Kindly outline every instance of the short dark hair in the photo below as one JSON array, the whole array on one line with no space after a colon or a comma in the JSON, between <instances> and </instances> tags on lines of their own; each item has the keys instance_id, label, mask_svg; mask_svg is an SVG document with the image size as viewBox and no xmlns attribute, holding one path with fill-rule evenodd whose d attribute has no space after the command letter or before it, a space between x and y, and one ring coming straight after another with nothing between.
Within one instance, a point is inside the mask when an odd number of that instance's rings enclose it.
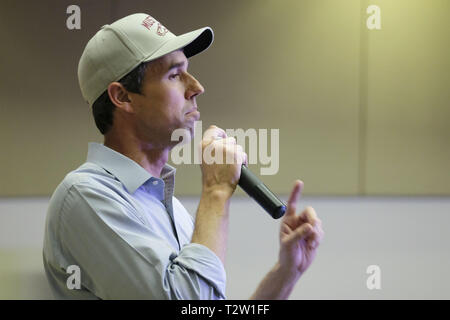
<instances>
[{"instance_id":1,"label":"short dark hair","mask_svg":"<svg viewBox=\"0 0 450 320\"><path fill-rule=\"evenodd\" d=\"M105 90L100 97L95 100L92 107L92 111L96 126L103 135L107 133L113 124L113 115L116 107L111 101L108 94L107 90ZM136 67L126 75L119 80L118 82L122 84L126 90L135 93L141 93L141 91L148 63L150 62L143 62Z\"/></svg>"}]
</instances>

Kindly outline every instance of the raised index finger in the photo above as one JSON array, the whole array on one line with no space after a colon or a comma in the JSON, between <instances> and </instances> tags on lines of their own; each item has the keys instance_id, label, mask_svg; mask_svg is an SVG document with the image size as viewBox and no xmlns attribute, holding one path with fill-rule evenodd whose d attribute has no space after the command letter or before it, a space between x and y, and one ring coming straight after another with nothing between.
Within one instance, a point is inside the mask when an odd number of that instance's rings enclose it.
<instances>
[{"instance_id":1,"label":"raised index finger","mask_svg":"<svg viewBox=\"0 0 450 320\"><path fill-rule=\"evenodd\" d=\"M295 215L298 200L299 200L301 192L302 192L304 184L301 180L296 180L294 186L294 187L290 195L287 205L286 215L289 216Z\"/></svg>"}]
</instances>

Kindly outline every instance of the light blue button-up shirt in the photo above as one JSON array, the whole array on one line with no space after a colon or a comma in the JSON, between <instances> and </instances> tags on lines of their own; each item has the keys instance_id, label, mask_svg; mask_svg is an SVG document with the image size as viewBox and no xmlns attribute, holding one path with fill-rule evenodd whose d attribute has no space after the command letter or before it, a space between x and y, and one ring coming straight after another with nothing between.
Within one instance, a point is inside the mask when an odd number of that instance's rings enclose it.
<instances>
[{"instance_id":1,"label":"light blue button-up shirt","mask_svg":"<svg viewBox=\"0 0 450 320\"><path fill-rule=\"evenodd\" d=\"M163 169L160 178L153 177L145 169L129 158L101 144L90 142L87 161L77 169L69 173L58 186L50 200L46 221L43 255L44 266L50 287L58 299L224 299L226 277L224 267L217 255L204 245L190 242L194 228L194 220L174 195L175 169L167 164ZM80 289L74 288L76 269L68 266L78 266L80 271Z\"/></svg>"}]
</instances>

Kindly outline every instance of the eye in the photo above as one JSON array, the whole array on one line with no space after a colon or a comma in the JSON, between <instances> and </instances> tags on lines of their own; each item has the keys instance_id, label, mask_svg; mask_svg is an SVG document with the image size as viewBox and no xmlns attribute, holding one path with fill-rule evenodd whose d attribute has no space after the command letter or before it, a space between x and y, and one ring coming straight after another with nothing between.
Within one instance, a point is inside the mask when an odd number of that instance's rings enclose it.
<instances>
[{"instance_id":1,"label":"eye","mask_svg":"<svg viewBox=\"0 0 450 320\"><path fill-rule=\"evenodd\" d=\"M180 77L180 73L174 73L176 74L171 74L169 77L169 79L174 79L178 77Z\"/></svg>"}]
</instances>

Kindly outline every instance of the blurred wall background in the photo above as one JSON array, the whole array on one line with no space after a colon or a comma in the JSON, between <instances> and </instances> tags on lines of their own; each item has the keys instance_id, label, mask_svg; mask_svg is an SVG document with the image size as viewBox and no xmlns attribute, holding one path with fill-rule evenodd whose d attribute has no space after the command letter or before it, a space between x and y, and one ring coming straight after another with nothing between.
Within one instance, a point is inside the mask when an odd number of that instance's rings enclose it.
<instances>
[{"instance_id":1,"label":"blurred wall background","mask_svg":"<svg viewBox=\"0 0 450 320\"><path fill-rule=\"evenodd\" d=\"M41 254L43 227L48 199L64 175L84 162L89 141L103 141L93 122L90 107L82 100L76 73L78 61L86 43L100 27L128 14L139 12L148 12L177 35L207 25L215 30L215 42L207 51L191 59L190 70L207 89L198 100L204 131L211 123L229 129L279 129L279 171L274 175L261 176L267 185L282 197L286 197L296 177L305 181L304 205L312 204L322 218L327 236L320 255L308 274L303 289L296 289L293 298L371 298L448 298L449 276L445 274L449 261L447 232L450 188L450 20L450 2L446 0L281 0L178 1L172 0L130 1L2 0L0 4L0 34L2 41L0 53L0 146L0 298L49 298L42 272ZM232 223L227 271L231 282L230 298L244 298L275 260L277 223L263 218L255 204L239 191L235 207L237 212L247 214L242 221L235 219ZM199 165L178 165L176 192L193 214L201 187ZM369 291L365 286L365 266L379 263L389 280L382 291ZM81 30L69 30L66 25L68 5L77 4L81 10ZM366 11L371 4L381 8L381 30L368 30L366 23L371 14ZM249 224L262 236L249 240ZM264 166L259 163L249 166L256 174Z\"/></svg>"},{"instance_id":2,"label":"blurred wall background","mask_svg":"<svg viewBox=\"0 0 450 320\"><path fill-rule=\"evenodd\" d=\"M306 185L305 194L314 195L450 195L450 131L449 127L450 75L450 1L444 0L356 1L310 0L152 1L77 1L81 11L81 30L70 30L66 27L68 1L7 1L0 3L0 35L3 40L0 65L1 111L1 196L49 196L66 173L85 161L88 141L103 141L93 122L90 108L82 99L77 80L77 63L86 43L102 25L134 12L149 12L177 35L209 24L215 31L215 42L209 50L191 59L190 70L205 86L206 92L198 100L204 131L211 123L229 129L279 129L279 172L263 178L275 192L287 194L295 177L302 178ZM198 195L201 189L198 165L178 165L177 189L178 195ZM381 8L381 30L368 30L366 23L370 16L366 11L371 3ZM251 167L257 173L262 166L259 162Z\"/></svg>"}]
</instances>

